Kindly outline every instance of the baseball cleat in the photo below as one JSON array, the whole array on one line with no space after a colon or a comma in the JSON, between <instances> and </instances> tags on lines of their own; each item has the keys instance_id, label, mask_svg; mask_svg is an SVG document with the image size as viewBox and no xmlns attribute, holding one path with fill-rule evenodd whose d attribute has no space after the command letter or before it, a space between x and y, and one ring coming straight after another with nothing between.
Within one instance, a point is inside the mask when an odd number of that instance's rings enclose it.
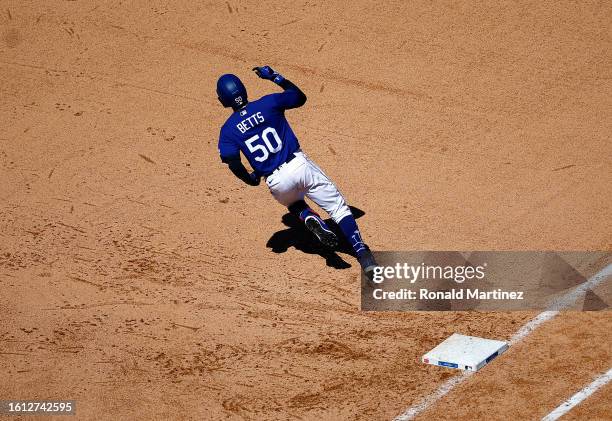
<instances>
[{"instance_id":1,"label":"baseball cleat","mask_svg":"<svg viewBox=\"0 0 612 421\"><path fill-rule=\"evenodd\" d=\"M304 220L305 225L308 230L314 234L321 243L330 248L336 248L338 245L338 239L336 235L332 232L322 219L318 217L313 215L308 215Z\"/></svg>"},{"instance_id":2,"label":"baseball cleat","mask_svg":"<svg viewBox=\"0 0 612 421\"><path fill-rule=\"evenodd\" d=\"M378 265L371 251L368 249L358 257L358 261L368 281L371 282L374 274L374 270Z\"/></svg>"}]
</instances>

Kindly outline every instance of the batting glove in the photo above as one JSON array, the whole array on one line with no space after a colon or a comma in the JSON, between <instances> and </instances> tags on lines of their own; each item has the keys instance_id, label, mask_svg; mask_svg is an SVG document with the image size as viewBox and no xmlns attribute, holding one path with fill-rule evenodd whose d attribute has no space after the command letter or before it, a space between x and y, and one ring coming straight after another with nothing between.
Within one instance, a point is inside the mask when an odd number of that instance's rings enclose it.
<instances>
[{"instance_id":1,"label":"batting glove","mask_svg":"<svg viewBox=\"0 0 612 421\"><path fill-rule=\"evenodd\" d=\"M284 79L284 77L275 71L269 66L261 66L259 67L255 67L252 69L260 78L273 81L275 83L280 84Z\"/></svg>"}]
</instances>

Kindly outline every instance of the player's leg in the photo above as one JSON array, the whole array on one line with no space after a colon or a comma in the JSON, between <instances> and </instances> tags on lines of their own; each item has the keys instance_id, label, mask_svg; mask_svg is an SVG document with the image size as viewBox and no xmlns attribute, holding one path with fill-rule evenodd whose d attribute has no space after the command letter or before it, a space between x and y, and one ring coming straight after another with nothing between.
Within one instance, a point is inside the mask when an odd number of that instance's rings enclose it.
<instances>
[{"instance_id":1,"label":"player's leg","mask_svg":"<svg viewBox=\"0 0 612 421\"><path fill-rule=\"evenodd\" d=\"M362 237L356 221L344 199L333 182L328 179L325 181L321 180L313 185L306 194L310 199L327 212L330 216L338 225L347 241L349 242L358 258L369 249L362 239Z\"/></svg>"},{"instance_id":2,"label":"player's leg","mask_svg":"<svg viewBox=\"0 0 612 421\"><path fill-rule=\"evenodd\" d=\"M336 236L333 232L318 214L307 205L304 199L306 188L303 182L304 178L304 172L307 171L306 161L302 156L297 157L287 165L271 175L266 179L266 183L272 195L278 202L287 207L290 212L301 220L305 224L306 228L314 234L321 243L331 248L335 248L338 244L338 240Z\"/></svg>"},{"instance_id":3,"label":"player's leg","mask_svg":"<svg viewBox=\"0 0 612 421\"><path fill-rule=\"evenodd\" d=\"M356 221L351 211L344 198L336 186L318 166L306 157L306 171L303 172L305 178L301 181L306 187L306 195L329 214L332 219L338 224L344 236L351 245L364 271L369 275L374 269L376 263L370 250L363 240Z\"/></svg>"}]
</instances>

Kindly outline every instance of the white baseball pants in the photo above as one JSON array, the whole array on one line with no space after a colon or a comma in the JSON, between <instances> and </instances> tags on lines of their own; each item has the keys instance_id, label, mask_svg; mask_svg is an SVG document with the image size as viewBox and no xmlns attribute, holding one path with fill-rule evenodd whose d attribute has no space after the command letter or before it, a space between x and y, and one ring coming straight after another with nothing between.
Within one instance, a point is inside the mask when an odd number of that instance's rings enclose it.
<instances>
[{"instance_id":1,"label":"white baseball pants","mask_svg":"<svg viewBox=\"0 0 612 421\"><path fill-rule=\"evenodd\" d=\"M335 185L321 169L301 151L295 153L295 158L289 162L282 165L266 178L266 183L272 195L278 202L287 207L299 200L303 200L305 195L311 200L328 213L331 218L337 223L345 217L352 214L344 198Z\"/></svg>"}]
</instances>

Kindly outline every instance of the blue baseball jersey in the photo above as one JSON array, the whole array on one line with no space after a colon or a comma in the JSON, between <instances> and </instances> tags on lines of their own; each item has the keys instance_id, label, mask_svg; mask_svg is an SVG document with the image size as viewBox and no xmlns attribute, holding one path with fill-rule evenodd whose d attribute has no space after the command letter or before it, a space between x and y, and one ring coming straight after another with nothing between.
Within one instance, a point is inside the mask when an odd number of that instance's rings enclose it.
<instances>
[{"instance_id":1,"label":"blue baseball jersey","mask_svg":"<svg viewBox=\"0 0 612 421\"><path fill-rule=\"evenodd\" d=\"M238 158L241 151L259 176L267 176L287 160L290 155L299 150L299 142L284 115L286 109L294 108L299 105L299 94L289 89L283 92L267 95L255 101L249 103L243 108L234 112L227 120L221 128L219 140L219 150L222 160Z\"/></svg>"}]
</instances>

